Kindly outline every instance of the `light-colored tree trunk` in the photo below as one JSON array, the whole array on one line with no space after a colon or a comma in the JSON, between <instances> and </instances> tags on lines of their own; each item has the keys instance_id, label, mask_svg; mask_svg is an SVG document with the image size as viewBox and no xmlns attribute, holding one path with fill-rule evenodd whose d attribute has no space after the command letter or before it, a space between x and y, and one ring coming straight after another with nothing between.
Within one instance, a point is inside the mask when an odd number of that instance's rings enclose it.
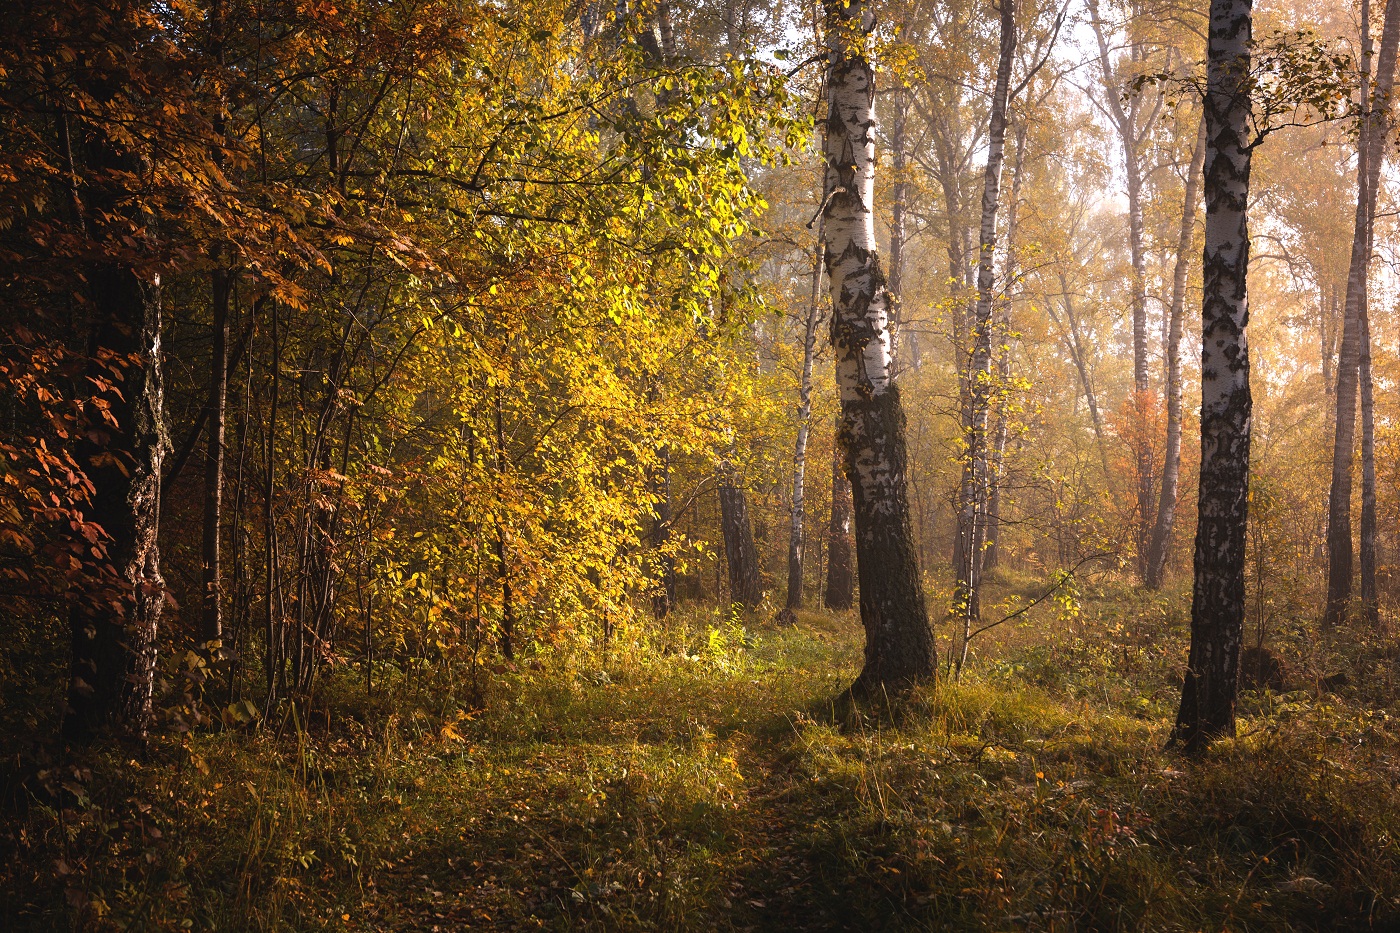
<instances>
[{"instance_id":1,"label":"light-colored tree trunk","mask_svg":"<svg viewBox=\"0 0 1400 933\"><path fill-rule=\"evenodd\" d=\"M1390 111L1400 33L1400 2L1386 7L1373 91L1368 78L1370 55L1363 53L1362 98L1365 104L1358 146L1358 192L1352 249L1343 314L1343 330L1337 365L1336 411L1331 483L1328 508L1328 586L1323 618L1325 624L1336 624L1343 619L1351 599L1354 569L1351 512L1357 400L1359 387L1363 321L1370 256L1370 230L1374 219L1375 199L1390 123ZM1369 3L1363 3L1363 40L1369 52Z\"/></svg>"},{"instance_id":2,"label":"light-colored tree trunk","mask_svg":"<svg viewBox=\"0 0 1400 933\"><path fill-rule=\"evenodd\" d=\"M662 446L658 452L656 464L651 468L650 475L651 492L654 500L651 519L650 543L654 556L657 578L652 595L653 613L657 619L664 619L675 605L677 596L675 560L669 546L673 519L670 467L671 456L669 446Z\"/></svg>"},{"instance_id":3,"label":"light-colored tree trunk","mask_svg":"<svg viewBox=\"0 0 1400 933\"><path fill-rule=\"evenodd\" d=\"M890 264L888 287L890 305L891 355L901 368L917 368L919 364L919 350L916 336L904 332L905 310L903 302L903 286L909 191L908 175L907 128L910 105L908 89L897 88L892 95L893 115L889 137L892 154L893 183L890 234Z\"/></svg>"},{"instance_id":4,"label":"light-colored tree trunk","mask_svg":"<svg viewBox=\"0 0 1400 933\"><path fill-rule=\"evenodd\" d=\"M963 429L965 447L957 523L955 561L958 613L962 620L962 643L957 665L959 670L965 661L972 624L979 614L979 590L982 556L979 546L985 519L987 480L987 429L992 386L991 355L992 310L995 285L996 226L1005 143L1006 115L1011 72L1017 43L1014 0L1001 0L999 57L989 117L988 156L984 174L977 273L977 299L973 315L968 382L969 399Z\"/></svg>"},{"instance_id":5,"label":"light-colored tree trunk","mask_svg":"<svg viewBox=\"0 0 1400 933\"><path fill-rule=\"evenodd\" d=\"M1062 303L1064 308L1067 324L1062 324L1055 313L1053 303L1047 301L1046 308L1052 320L1062 332L1076 370L1090 415L1105 480L1110 474L1106 442L1100 409L1088 364L1087 351L1067 278L1062 271L1059 275Z\"/></svg>"},{"instance_id":6,"label":"light-colored tree trunk","mask_svg":"<svg viewBox=\"0 0 1400 933\"><path fill-rule=\"evenodd\" d=\"M1096 0L1090 0L1091 25L1097 42L1101 80L1104 92L1104 107L1116 130L1123 153L1128 215L1129 250L1132 269L1131 305L1133 344L1134 416L1138 423L1134 448L1137 472L1137 511L1136 540L1139 577L1146 579L1152 521L1155 480L1151 439L1146 429L1149 400L1149 381L1146 308L1147 288L1142 199L1143 175L1141 151L1166 95L1158 93L1153 108L1143 112L1143 93L1128 93L1128 83L1112 60ZM1140 41L1129 41L1129 64L1138 65L1147 54Z\"/></svg>"},{"instance_id":7,"label":"light-colored tree trunk","mask_svg":"<svg viewBox=\"0 0 1400 933\"><path fill-rule=\"evenodd\" d=\"M1245 613L1245 562L1252 407L1249 375L1247 278L1249 251L1247 213L1251 165L1251 97L1247 83L1251 60L1252 0L1211 0L1208 40L1207 83L1204 105L1207 128L1204 176L1206 219L1203 259L1201 455L1190 648L1181 702L1170 742L1191 754L1199 753L1215 738L1234 735L1239 656Z\"/></svg>"},{"instance_id":8,"label":"light-colored tree trunk","mask_svg":"<svg viewBox=\"0 0 1400 933\"><path fill-rule=\"evenodd\" d=\"M1179 492L1182 431L1182 380L1180 347L1182 338L1186 287L1189 268L1189 256L1196 219L1199 184L1206 148L1206 121L1203 113L1185 183L1185 190L1173 277L1166 346L1166 436L1161 487L1146 568L1145 585L1154 591L1162 586Z\"/></svg>"},{"instance_id":9,"label":"light-colored tree trunk","mask_svg":"<svg viewBox=\"0 0 1400 933\"><path fill-rule=\"evenodd\" d=\"M983 557L983 573L990 571L998 565L1000 557L1001 514L1003 502L1002 487L1006 446L1010 427L1006 399L1010 378L1010 348L1007 342L1011 331L1011 299L1008 294L1001 303L1001 313L995 325L1004 345L997 355L997 379L1000 401L997 412L996 427L992 444L989 476L990 486ZM1011 188L1008 200L1006 234L1006 267L1005 278L1009 289L1017 274L1016 242L1028 123L1023 119L1018 122L1015 134L1015 155L1013 159Z\"/></svg>"},{"instance_id":10,"label":"light-colored tree trunk","mask_svg":"<svg viewBox=\"0 0 1400 933\"><path fill-rule=\"evenodd\" d=\"M868 695L935 677L934 649L914 546L908 496L904 414L892 367L888 291L877 253L873 213L875 157L874 73L865 49L873 17L865 0L826 0L826 19L828 112L824 148L826 167L826 263L834 309L832 335L842 413L841 441L853 494L861 614L866 636L864 666L851 692Z\"/></svg>"},{"instance_id":11,"label":"light-colored tree trunk","mask_svg":"<svg viewBox=\"0 0 1400 933\"><path fill-rule=\"evenodd\" d=\"M200 640L206 644L220 641L223 637L222 614L221 553L222 497L227 397L230 274L222 268L214 272L212 279L213 342L206 419L207 429L202 540L202 607Z\"/></svg>"},{"instance_id":12,"label":"light-colored tree trunk","mask_svg":"<svg viewBox=\"0 0 1400 933\"><path fill-rule=\"evenodd\" d=\"M812 272L811 298L806 315L803 349L803 360L799 388L799 401L797 410L798 430L795 446L788 556L788 583L785 607L790 610L800 609L803 603L805 492L805 478L806 456L810 430L812 376L819 316L821 269L823 258L823 229L819 226Z\"/></svg>"}]
</instances>

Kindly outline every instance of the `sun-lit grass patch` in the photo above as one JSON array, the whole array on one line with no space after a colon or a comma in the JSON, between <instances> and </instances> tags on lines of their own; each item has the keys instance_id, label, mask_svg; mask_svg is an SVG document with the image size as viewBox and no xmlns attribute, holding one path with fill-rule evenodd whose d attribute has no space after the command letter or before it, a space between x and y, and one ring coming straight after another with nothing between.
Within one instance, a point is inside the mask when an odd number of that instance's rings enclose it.
<instances>
[{"instance_id":1,"label":"sun-lit grass patch","mask_svg":"<svg viewBox=\"0 0 1400 933\"><path fill-rule=\"evenodd\" d=\"M351 677L330 684L326 705L257 730L160 740L146 762L112 751L85 764L92 773L12 775L27 796L9 825L2 908L12 929L451 930L478 926L517 929L1130 929L1383 928L1400 920L1399 709L1377 685L1244 695L1240 736L1193 763L1164 750L1181 632L1167 623L1155 637L1110 596L1091 599L1073 631L1035 622L979 653L957 682L947 678L877 710L834 702L859 665L861 633L853 618L808 614L793 628L697 611L645 646L615 640L606 655L537 656L469 688L396 681L367 697ZM1364 672L1381 654L1369 654L1327 660Z\"/></svg>"}]
</instances>

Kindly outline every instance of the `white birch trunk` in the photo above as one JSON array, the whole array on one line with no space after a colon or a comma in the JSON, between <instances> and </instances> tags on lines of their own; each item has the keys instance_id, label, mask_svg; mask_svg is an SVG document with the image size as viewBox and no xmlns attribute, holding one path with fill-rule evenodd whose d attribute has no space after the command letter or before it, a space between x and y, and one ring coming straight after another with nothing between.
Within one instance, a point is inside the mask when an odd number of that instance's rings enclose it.
<instances>
[{"instance_id":1,"label":"white birch trunk","mask_svg":"<svg viewBox=\"0 0 1400 933\"><path fill-rule=\"evenodd\" d=\"M1251 60L1252 0L1211 0L1208 42L1207 87L1204 103L1207 131L1204 177L1206 220L1203 260L1201 457L1189 659L1172 741L1194 755L1216 738L1234 736L1239 655L1245 611L1244 575L1252 404L1249 376L1247 275L1249 252L1247 213L1251 165L1251 97L1246 83Z\"/></svg>"},{"instance_id":2,"label":"white birch trunk","mask_svg":"<svg viewBox=\"0 0 1400 933\"><path fill-rule=\"evenodd\" d=\"M877 254L873 210L875 158L874 73L864 49L873 20L865 0L826 0L826 19L828 112L824 150L826 165L826 264L833 303L832 339L843 418L841 440L853 493L861 614L866 633L865 664L852 693L865 694L932 678L935 674L933 645L915 552L909 510L903 411L891 368L890 304L884 274Z\"/></svg>"}]
</instances>

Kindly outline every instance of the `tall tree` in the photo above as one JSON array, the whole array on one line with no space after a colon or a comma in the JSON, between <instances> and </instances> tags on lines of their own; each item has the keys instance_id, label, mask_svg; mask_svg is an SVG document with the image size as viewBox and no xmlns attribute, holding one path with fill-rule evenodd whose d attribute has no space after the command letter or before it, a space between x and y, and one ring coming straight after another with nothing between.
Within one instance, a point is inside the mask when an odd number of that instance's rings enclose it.
<instances>
[{"instance_id":1,"label":"tall tree","mask_svg":"<svg viewBox=\"0 0 1400 933\"><path fill-rule=\"evenodd\" d=\"M973 620L979 616L978 597L982 561L981 542L984 533L988 471L987 433L992 389L992 315L994 300L997 222L1011 74L1017 46L1015 0L999 0L1000 32L999 56L989 118L987 162L984 173L977 271L977 295L972 326L972 346L967 378L969 399L962 427L965 447L960 488L954 568L957 576L957 607L963 622L962 659L966 657L967 644Z\"/></svg>"},{"instance_id":2,"label":"tall tree","mask_svg":"<svg viewBox=\"0 0 1400 933\"><path fill-rule=\"evenodd\" d=\"M1328 567L1327 597L1323 617L1325 624L1340 623L1351 601L1354 568L1351 511L1356 422L1367 285L1377 189L1390 122L1391 97L1394 86L1398 46L1400 42L1400 3L1387 4L1373 87L1369 77L1369 3L1364 4L1362 110L1358 149L1358 190L1351 255L1343 314L1343 330L1336 372L1336 412L1327 533Z\"/></svg>"},{"instance_id":3,"label":"tall tree","mask_svg":"<svg viewBox=\"0 0 1400 933\"><path fill-rule=\"evenodd\" d=\"M1145 584L1153 590L1161 587L1174 523L1180 479L1182 430L1182 378L1180 353L1190 249L1195 227L1200 174L1204 163L1206 124L1202 115L1186 178L1167 325L1165 386L1167 423L1161 487L1146 565Z\"/></svg>"},{"instance_id":4,"label":"tall tree","mask_svg":"<svg viewBox=\"0 0 1400 933\"><path fill-rule=\"evenodd\" d=\"M863 668L851 692L865 695L935 677L934 647L916 558L908 496L904 413L892 367L888 293L877 251L873 215L875 159L875 79L865 46L874 18L865 0L825 0L828 110L824 148L828 197L824 210L827 270L833 302L832 342L837 356L837 380L842 410L841 443L845 453L845 468L852 485L861 614L866 636Z\"/></svg>"},{"instance_id":5,"label":"tall tree","mask_svg":"<svg viewBox=\"0 0 1400 933\"><path fill-rule=\"evenodd\" d=\"M1146 63L1149 50L1135 33L1136 24L1129 21L1126 60L1113 61L1097 0L1090 0L1091 25L1097 42L1103 97L1101 109L1110 118L1122 148L1128 215L1128 241L1132 272L1131 303L1133 350L1134 415L1140 424L1134 443L1137 478L1137 524L1135 538L1139 576L1146 580L1153 510L1154 468L1151 440L1145 426L1149 386L1147 334L1147 281L1143 210L1144 171L1142 153L1165 100L1165 94L1155 93L1149 105L1142 93L1128 93L1129 82Z\"/></svg>"},{"instance_id":6,"label":"tall tree","mask_svg":"<svg viewBox=\"0 0 1400 933\"><path fill-rule=\"evenodd\" d=\"M1189 659L1171 743L1194 755L1216 738L1234 735L1238 665L1245 610L1244 569L1248 502L1252 401L1249 378L1247 276L1250 245L1247 212L1252 161L1250 72L1252 31L1252 0L1211 0L1207 48L1207 82L1203 105L1206 123L1206 148L1203 168L1206 216L1203 262L1201 456Z\"/></svg>"},{"instance_id":7,"label":"tall tree","mask_svg":"<svg viewBox=\"0 0 1400 933\"><path fill-rule=\"evenodd\" d=\"M989 572L997 566L1000 558L1000 545L1005 455L1010 426L1010 419L1006 401L1006 388L1010 381L1011 354L1009 345L1003 344L996 360L997 382L1000 388L996 427L991 445L988 479L990 486L988 495L983 572ZM1007 205L1006 246L1006 278L1008 283L1017 276L1016 246L1019 210L1024 176L1028 123L1023 119L1017 123L1015 135L1016 145L1012 168L1012 183ZM1000 303L1000 312L994 325L1000 337L1009 337L1012 323L1011 301L1009 294Z\"/></svg>"},{"instance_id":8,"label":"tall tree","mask_svg":"<svg viewBox=\"0 0 1400 933\"><path fill-rule=\"evenodd\" d=\"M810 428L812 377L819 312L820 280L823 257L823 229L819 227L811 277L811 296L804 324L802 365L799 384L799 400L797 409L798 429L794 457L788 555L788 578L785 609L795 611L803 606L805 492L806 458Z\"/></svg>"}]
</instances>

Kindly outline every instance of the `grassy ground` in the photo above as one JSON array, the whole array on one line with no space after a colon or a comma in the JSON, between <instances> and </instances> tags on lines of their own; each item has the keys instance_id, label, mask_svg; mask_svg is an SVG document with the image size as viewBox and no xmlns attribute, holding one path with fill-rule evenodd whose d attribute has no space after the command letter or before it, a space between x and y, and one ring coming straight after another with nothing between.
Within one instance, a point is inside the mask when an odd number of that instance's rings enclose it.
<instances>
[{"instance_id":1,"label":"grassy ground","mask_svg":"<svg viewBox=\"0 0 1400 933\"><path fill-rule=\"evenodd\" d=\"M1292 692L1242 697L1241 737L1194 764L1162 751L1186 654L1180 601L1110 591L1028 616L984 635L961 679L921 691L880 716L834 709L830 701L857 671L861 635L854 619L808 614L795 629L744 628L699 615L655 644L628 643L603 660L553 658L493 676L478 706L447 682L401 682L368 698L354 679L331 683L325 706L283 728L162 740L145 761L109 752L82 766L15 765L9 774L0 881L0 929L438 930L539 928L552 930L1101 929L1400 929L1400 709L1393 686L1394 638L1342 651L1283 626L1275 639L1291 662ZM1340 670L1350 683L1324 692L1319 678Z\"/></svg>"}]
</instances>

